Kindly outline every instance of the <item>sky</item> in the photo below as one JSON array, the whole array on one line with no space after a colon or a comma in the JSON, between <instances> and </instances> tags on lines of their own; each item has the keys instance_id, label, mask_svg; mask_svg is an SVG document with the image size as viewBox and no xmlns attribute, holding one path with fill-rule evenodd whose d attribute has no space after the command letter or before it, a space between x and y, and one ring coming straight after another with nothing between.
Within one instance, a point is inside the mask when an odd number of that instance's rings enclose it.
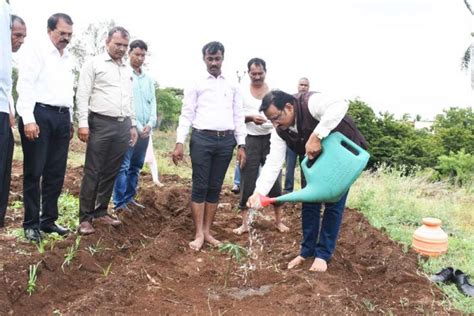
<instances>
[{"instance_id":1,"label":"sky","mask_svg":"<svg viewBox=\"0 0 474 316\"><path fill-rule=\"evenodd\" d=\"M407 113L414 117L418 114L428 120L450 107L472 107L474 103L474 93L471 87L469 73L460 69L461 58L473 39L470 35L474 25L473 18L462 0L335 0L331 1L313 0L198 0L159 0L155 1L135 0L10 0L12 11L27 22L28 34L27 40L41 36L46 30L46 21L51 14L63 11L73 18L75 36L79 37L89 24L111 20L128 29L133 39L141 38L149 44L148 71L162 87L186 87L198 77L207 73L202 59L201 48L205 43L215 40L222 42L225 47L223 74L234 81L246 70L247 61L254 57L263 58L267 64L267 81L271 86L294 94L299 77L309 77L312 90L320 91L338 98L352 99L357 98L369 104L376 113L388 111L398 116Z\"/></svg>"}]
</instances>

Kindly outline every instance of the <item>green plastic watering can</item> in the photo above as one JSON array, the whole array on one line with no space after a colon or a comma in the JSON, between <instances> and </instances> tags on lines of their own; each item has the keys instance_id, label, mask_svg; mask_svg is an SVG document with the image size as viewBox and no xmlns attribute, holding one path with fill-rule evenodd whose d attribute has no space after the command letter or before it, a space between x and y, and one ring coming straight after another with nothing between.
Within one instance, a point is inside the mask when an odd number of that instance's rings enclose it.
<instances>
[{"instance_id":1,"label":"green plastic watering can","mask_svg":"<svg viewBox=\"0 0 474 316\"><path fill-rule=\"evenodd\" d=\"M322 140L322 153L316 160L312 166L308 166L308 157L305 157L301 165L307 184L303 189L274 198L269 198L262 195L260 203L263 207L276 202L335 202L339 200L341 196L347 192L350 187L360 175L367 164L370 154L338 131Z\"/></svg>"}]
</instances>

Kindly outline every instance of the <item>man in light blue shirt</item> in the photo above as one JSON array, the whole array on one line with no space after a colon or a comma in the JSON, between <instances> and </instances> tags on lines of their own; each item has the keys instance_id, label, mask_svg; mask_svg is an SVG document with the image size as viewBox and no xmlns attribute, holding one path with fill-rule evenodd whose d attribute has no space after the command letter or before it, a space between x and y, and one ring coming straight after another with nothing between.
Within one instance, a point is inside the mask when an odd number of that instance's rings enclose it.
<instances>
[{"instance_id":1,"label":"man in light blue shirt","mask_svg":"<svg viewBox=\"0 0 474 316\"><path fill-rule=\"evenodd\" d=\"M13 136L10 124L10 113L9 98L11 93L12 79L12 56L11 33L11 24L10 7L4 0L0 0L0 89L0 230L4 225L4 218L8 202L11 174L11 164L13 149Z\"/></svg>"},{"instance_id":2,"label":"man in light blue shirt","mask_svg":"<svg viewBox=\"0 0 474 316\"><path fill-rule=\"evenodd\" d=\"M136 118L136 126L139 136L137 142L134 147L130 147L125 156L115 182L113 197L116 211L120 211L132 209L142 209L145 207L134 200L136 193L139 174L143 166L146 152L150 139L151 130L155 126L157 118L156 106L155 85L153 79L146 74L142 68L148 48L145 42L141 40L135 40L130 45L129 52L130 64L133 69L133 96Z\"/></svg>"}]
</instances>

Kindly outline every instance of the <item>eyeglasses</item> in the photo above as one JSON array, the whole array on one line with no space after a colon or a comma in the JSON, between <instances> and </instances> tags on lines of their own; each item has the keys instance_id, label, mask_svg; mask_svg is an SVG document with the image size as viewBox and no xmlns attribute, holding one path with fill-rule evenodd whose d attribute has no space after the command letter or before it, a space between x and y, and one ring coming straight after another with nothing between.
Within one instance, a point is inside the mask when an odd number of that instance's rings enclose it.
<instances>
[{"instance_id":1,"label":"eyeglasses","mask_svg":"<svg viewBox=\"0 0 474 316\"><path fill-rule=\"evenodd\" d=\"M56 29L53 31L61 37L64 38L68 37L66 38L71 38L73 33L71 32L66 32L60 31Z\"/></svg>"},{"instance_id":2,"label":"eyeglasses","mask_svg":"<svg viewBox=\"0 0 474 316\"><path fill-rule=\"evenodd\" d=\"M268 119L272 122L276 122L278 121L282 118L284 111L284 110L280 110L279 114L278 114L275 116L271 118Z\"/></svg>"}]
</instances>

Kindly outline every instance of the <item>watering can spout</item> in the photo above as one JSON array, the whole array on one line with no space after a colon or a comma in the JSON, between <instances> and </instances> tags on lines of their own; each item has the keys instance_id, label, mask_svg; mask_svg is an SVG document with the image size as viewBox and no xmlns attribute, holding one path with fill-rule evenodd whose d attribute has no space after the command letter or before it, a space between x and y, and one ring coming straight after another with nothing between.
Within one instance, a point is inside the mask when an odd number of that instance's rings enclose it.
<instances>
[{"instance_id":1,"label":"watering can spout","mask_svg":"<svg viewBox=\"0 0 474 316\"><path fill-rule=\"evenodd\" d=\"M307 185L301 190L297 191L274 198L268 198L264 197L261 201L262 207L277 202L335 202L339 200L341 196L347 192L352 184L360 175L367 164L370 156L366 151L339 132L336 132L331 134L322 141L322 153L312 166L308 166L308 156L301 163L301 167L307 181Z\"/></svg>"}]
</instances>

